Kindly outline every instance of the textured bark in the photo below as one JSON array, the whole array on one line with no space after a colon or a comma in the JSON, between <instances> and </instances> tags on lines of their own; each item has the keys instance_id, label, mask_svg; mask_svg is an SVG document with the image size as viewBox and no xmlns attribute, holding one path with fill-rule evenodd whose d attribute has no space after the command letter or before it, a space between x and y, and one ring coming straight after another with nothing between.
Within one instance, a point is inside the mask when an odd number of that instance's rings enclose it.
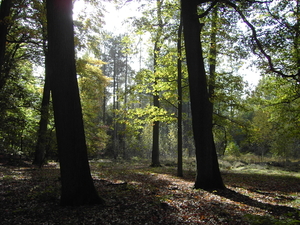
<instances>
[{"instance_id":1,"label":"textured bark","mask_svg":"<svg viewBox=\"0 0 300 225\"><path fill-rule=\"evenodd\" d=\"M4 85L5 81L5 76L3 70L4 70L5 52L6 42L6 38L8 31L8 22L7 18L9 17L11 8L12 6L12 1L10 0L2 0L0 7L0 88L1 90Z\"/></svg>"},{"instance_id":2,"label":"textured bark","mask_svg":"<svg viewBox=\"0 0 300 225\"><path fill-rule=\"evenodd\" d=\"M54 113L59 156L61 176L61 205L74 205L95 204L104 202L98 196L93 183L88 162L87 152L79 93L78 85L76 76L74 44L74 36L72 16L72 0L47 0L48 39L48 51L50 83L52 94Z\"/></svg>"},{"instance_id":3,"label":"textured bark","mask_svg":"<svg viewBox=\"0 0 300 225\"><path fill-rule=\"evenodd\" d=\"M182 13L187 63L189 76L190 97L191 103L193 130L196 150L197 168L197 172L195 184L195 188L210 189L220 189L225 188L223 183L218 164L217 156L212 133L212 104L209 99L206 76L204 65L200 35L202 25L199 23L199 19L197 15L197 4L200 2L196 0L185 1L187 0L181 0L182 8Z\"/></svg>"}]
</instances>

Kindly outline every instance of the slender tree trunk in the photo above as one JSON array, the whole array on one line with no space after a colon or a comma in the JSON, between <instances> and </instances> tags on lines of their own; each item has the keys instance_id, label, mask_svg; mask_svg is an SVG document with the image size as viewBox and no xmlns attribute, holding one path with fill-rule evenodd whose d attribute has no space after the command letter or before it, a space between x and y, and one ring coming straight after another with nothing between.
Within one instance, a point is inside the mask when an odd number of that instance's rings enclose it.
<instances>
[{"instance_id":1,"label":"slender tree trunk","mask_svg":"<svg viewBox=\"0 0 300 225\"><path fill-rule=\"evenodd\" d=\"M212 19L210 37L210 42L209 61L209 97L211 101L214 97L215 88L216 72L216 67L217 47L217 38L216 40L217 34L217 24L218 12L216 7L215 7L212 12ZM212 110L213 112L213 103L211 103Z\"/></svg>"},{"instance_id":2,"label":"slender tree trunk","mask_svg":"<svg viewBox=\"0 0 300 225\"><path fill-rule=\"evenodd\" d=\"M126 108L127 111L127 97L128 81L128 53L126 53L126 57L125 70L125 85L124 90L125 94L124 99L124 104ZM126 125L124 122L123 126L122 130L123 130L122 146L123 152L123 159L126 159L128 157L126 153L126 139L127 141L126 136Z\"/></svg>"},{"instance_id":3,"label":"slender tree trunk","mask_svg":"<svg viewBox=\"0 0 300 225\"><path fill-rule=\"evenodd\" d=\"M10 0L2 0L0 7L0 90L1 90L5 83L5 77L4 68L5 56L6 42L6 38L8 30L8 21L10 20L6 19L9 17L11 8L12 6L12 1Z\"/></svg>"},{"instance_id":4,"label":"slender tree trunk","mask_svg":"<svg viewBox=\"0 0 300 225\"><path fill-rule=\"evenodd\" d=\"M94 186L89 167L87 153L87 148L85 138L82 113L80 101L78 85L76 76L73 26L72 15L72 0L47 0L48 41L49 72L52 95L57 138L61 176L61 205L73 205L96 204L104 202L99 197Z\"/></svg>"},{"instance_id":5,"label":"slender tree trunk","mask_svg":"<svg viewBox=\"0 0 300 225\"><path fill-rule=\"evenodd\" d=\"M49 74L48 69L49 69L47 53L46 52L45 59L45 80L43 93L41 109L41 116L39 124L38 137L37 143L35 151L35 157L33 163L34 165L38 165L40 167L44 164L45 160L46 151L47 143L47 129L49 118L49 112L50 92L50 85Z\"/></svg>"},{"instance_id":6,"label":"slender tree trunk","mask_svg":"<svg viewBox=\"0 0 300 225\"><path fill-rule=\"evenodd\" d=\"M35 156L33 162L33 164L38 166L41 167L45 162L46 151L49 137L47 134L47 128L49 121L49 117L50 95L50 86L49 67L48 54L47 37L48 39L47 32L47 27L46 23L47 22L42 19L41 18L41 23L43 35L43 49L45 57L45 81L44 85L42 101L41 106L41 111L40 109L41 116L39 124L38 137L35 152ZM43 6L46 7L46 3L45 0L43 2ZM46 12L46 9L43 11Z\"/></svg>"},{"instance_id":7,"label":"slender tree trunk","mask_svg":"<svg viewBox=\"0 0 300 225\"><path fill-rule=\"evenodd\" d=\"M153 130L153 136L152 155L152 162L151 166L156 167L162 166L160 165L159 154L159 125L160 125L159 121L154 121ZM159 52L158 41L156 41L154 49L154 73L156 73L157 62L158 52ZM160 107L159 100L159 94L156 90L153 96L153 105L158 108ZM154 86L158 85L157 84L157 78L155 78Z\"/></svg>"},{"instance_id":8,"label":"slender tree trunk","mask_svg":"<svg viewBox=\"0 0 300 225\"><path fill-rule=\"evenodd\" d=\"M162 34L162 29L163 25L162 20L162 14L161 10L162 2L161 0L157 0L156 2L157 6L157 10L158 28L153 51L154 51L154 66L153 64L154 69L154 73L156 73L157 67L157 60L159 56L160 48L160 42L159 44ZM159 154L159 128L160 124L159 121L154 121L153 130L153 136L152 157L152 162L151 166L156 167L162 166L160 165ZM154 91L153 100L153 105L158 108L160 107L159 100L159 93L158 91ZM154 86L154 88L157 84L157 77L155 77Z\"/></svg>"},{"instance_id":9,"label":"slender tree trunk","mask_svg":"<svg viewBox=\"0 0 300 225\"><path fill-rule=\"evenodd\" d=\"M116 115L115 111L117 108L117 102L116 98L117 88L117 74L116 55L116 51L114 51L113 62L114 60L113 71L113 128L114 126L113 135L113 155L114 159L117 159L118 155L118 149L117 140L118 142L117 133L117 126L116 119L115 121Z\"/></svg>"},{"instance_id":10,"label":"slender tree trunk","mask_svg":"<svg viewBox=\"0 0 300 225\"><path fill-rule=\"evenodd\" d=\"M182 157L182 108L182 67L181 63L182 55L182 19L180 15L180 23L178 31L178 36L177 49L178 55L177 66L178 72L177 70L178 76L177 80L178 98L178 115L177 120L178 118L177 124L178 122L177 144L178 152L177 171L177 176L181 177L183 176Z\"/></svg>"},{"instance_id":11,"label":"slender tree trunk","mask_svg":"<svg viewBox=\"0 0 300 225\"><path fill-rule=\"evenodd\" d=\"M223 183L218 164L217 156L212 131L212 108L208 93L207 86L206 75L204 65L200 35L201 29L201 25L197 16L197 1L195 0L188 1L183 0L181 1L185 43L189 80L190 93L192 116L192 121L195 145L196 149L197 169L197 173L195 183L195 188L210 189L218 189L225 188Z\"/></svg>"}]
</instances>

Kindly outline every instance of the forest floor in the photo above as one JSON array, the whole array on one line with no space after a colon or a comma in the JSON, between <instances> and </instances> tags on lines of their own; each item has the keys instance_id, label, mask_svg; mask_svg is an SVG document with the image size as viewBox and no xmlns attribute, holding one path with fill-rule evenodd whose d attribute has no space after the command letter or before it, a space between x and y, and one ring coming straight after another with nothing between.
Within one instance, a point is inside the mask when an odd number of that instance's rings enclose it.
<instances>
[{"instance_id":1,"label":"forest floor","mask_svg":"<svg viewBox=\"0 0 300 225\"><path fill-rule=\"evenodd\" d=\"M20 161L18 164L0 163L0 221L1 225L26 224L74 224L156 224L235 224L239 225L248 224L300 224L300 173L281 170L275 167L265 167L261 168L253 166L232 168L222 170L223 179L227 189L208 191L193 189L195 173L192 169L185 169L183 178L176 177L176 164L168 163L158 168L150 168L147 163L131 162L114 162L101 160L90 162L95 185L101 197L105 199L105 205L99 205L75 207L60 207L59 202L60 187L59 176L59 169L57 163L50 163L42 169L32 167L29 162Z\"/></svg>"}]
</instances>

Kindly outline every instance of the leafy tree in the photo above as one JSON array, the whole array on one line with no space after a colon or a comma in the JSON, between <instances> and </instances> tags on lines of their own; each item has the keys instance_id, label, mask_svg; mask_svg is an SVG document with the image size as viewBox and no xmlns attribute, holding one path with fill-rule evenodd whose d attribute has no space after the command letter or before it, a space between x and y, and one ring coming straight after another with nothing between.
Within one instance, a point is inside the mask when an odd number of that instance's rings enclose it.
<instances>
[{"instance_id":1,"label":"leafy tree","mask_svg":"<svg viewBox=\"0 0 300 225\"><path fill-rule=\"evenodd\" d=\"M117 112L123 105L127 103L127 96L128 82L131 78L132 70L129 64L129 57L130 53L127 45L131 45L126 35L113 36L109 35L104 39L102 43L104 47L101 54L101 59L107 63L103 67L103 71L105 75L112 79L110 85L106 88L103 103L105 106L105 112L103 112L103 119L104 123L111 126L112 145L107 147L107 153L115 158L119 157L119 153L123 153L123 156L125 156L125 142L124 133L125 135L124 127L117 123L118 117ZM111 104L109 107L109 102L111 102ZM111 110L108 109L111 106ZM113 99L110 101L111 97Z\"/></svg>"},{"instance_id":2,"label":"leafy tree","mask_svg":"<svg viewBox=\"0 0 300 225\"><path fill-rule=\"evenodd\" d=\"M5 85L0 94L1 115L0 120L1 127L0 131L1 143L1 149L5 154L23 155L27 156L31 155L35 137L35 128L37 124L36 118L37 114L36 107L40 97L36 87L37 83L35 79L32 75L32 66L30 62L24 60L15 64L13 69L10 69L10 75L13 79L7 80Z\"/></svg>"},{"instance_id":3,"label":"leafy tree","mask_svg":"<svg viewBox=\"0 0 300 225\"><path fill-rule=\"evenodd\" d=\"M42 43L43 43L44 60L45 72L44 84L43 93L40 112L40 117L37 141L35 149L33 164L41 167L45 163L45 159L50 138L48 130L48 125L50 118L50 84L48 58L47 34L46 7L46 1L38 2L40 1L33 1L35 2L34 6L39 13L39 17L36 19L39 23L43 39Z\"/></svg>"},{"instance_id":4,"label":"leafy tree","mask_svg":"<svg viewBox=\"0 0 300 225\"><path fill-rule=\"evenodd\" d=\"M258 116L253 117L253 129L261 129L261 132L257 132L253 133L252 138L261 142L264 141L268 147L267 150L275 155L283 157L286 159L292 156L297 156L299 153L299 149L297 145L299 141L299 131L298 127L299 115L299 100L298 95L299 91L299 87L289 81L285 78L278 77L266 76L260 82L253 94L252 99L256 103L257 111L266 116L258 121Z\"/></svg>"},{"instance_id":5,"label":"leafy tree","mask_svg":"<svg viewBox=\"0 0 300 225\"><path fill-rule=\"evenodd\" d=\"M28 156L32 153L33 144L35 139L34 128L36 125L36 104L39 103L39 95L34 87L38 84L32 74L33 63L40 59L39 49L40 45L38 38L40 36L36 30L35 26L30 26L34 23L37 12L33 7L34 3L25 1L10 2L10 15L5 18L5 23L3 23L7 28L5 40L5 48L0 49L5 52L1 68L0 88L1 90L0 100L1 108L1 131L3 139L2 147L11 153L19 152ZM25 14L25 6L28 2L29 11ZM8 1L2 1L4 6Z\"/></svg>"},{"instance_id":6,"label":"leafy tree","mask_svg":"<svg viewBox=\"0 0 300 225\"><path fill-rule=\"evenodd\" d=\"M102 123L101 112L102 101L105 87L108 85L109 79L103 76L102 72L101 67L104 63L102 61L94 59L87 57L83 57L85 58L77 60L77 69L79 76L79 82L80 94L82 102L83 116L85 127L85 131L88 149L89 156L97 156L101 150L104 150L106 146L108 141L108 137L104 124Z\"/></svg>"},{"instance_id":7,"label":"leafy tree","mask_svg":"<svg viewBox=\"0 0 300 225\"><path fill-rule=\"evenodd\" d=\"M248 28L249 37L251 35L249 46L253 47L252 50L259 58L258 63L267 73L271 73L282 77L294 79L295 81L299 81L299 21L299 12L300 4L298 0L286 1L271 1L263 2L257 1L251 2L246 1L239 4L235 4L229 1L225 1L227 5L233 8L239 15Z\"/></svg>"},{"instance_id":8,"label":"leafy tree","mask_svg":"<svg viewBox=\"0 0 300 225\"><path fill-rule=\"evenodd\" d=\"M177 28L178 6L176 2L170 1L166 1L156 0L158 1L149 2L149 7L144 11L142 17L133 21L134 26L138 32L149 33L152 46L149 51L150 56L149 63L149 69L143 69L138 73L134 89L145 95L145 99L152 95L153 100L142 110L140 109L132 110L140 113L143 111L142 116L149 115L153 127L152 166L160 166L160 149L159 145L160 135L160 123L164 120L170 120L174 110L168 110L172 107L177 106L176 79L175 75L177 70L176 65L172 62L178 58L176 51L175 44L177 40L171 37L176 34ZM170 111L171 115L168 119L158 115L162 113L166 115L163 111ZM168 43L174 43L173 45L169 46ZM155 15L155 17L149 17L149 15ZM160 119L156 121L152 119ZM152 113L159 113L156 115Z\"/></svg>"}]
</instances>

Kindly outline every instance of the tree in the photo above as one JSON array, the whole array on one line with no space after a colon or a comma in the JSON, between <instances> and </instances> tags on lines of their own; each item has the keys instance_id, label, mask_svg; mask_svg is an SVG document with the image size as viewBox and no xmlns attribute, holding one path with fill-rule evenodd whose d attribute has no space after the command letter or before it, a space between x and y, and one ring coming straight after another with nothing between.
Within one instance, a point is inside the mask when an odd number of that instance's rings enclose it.
<instances>
[{"instance_id":1,"label":"tree","mask_svg":"<svg viewBox=\"0 0 300 225\"><path fill-rule=\"evenodd\" d=\"M300 58L299 50L300 30L299 32L300 22L299 16L300 10L300 0L290 0L292 1L259 2L261 1L247 2L244 4L235 4L229 1L223 1L235 10L249 29L251 38L249 45L254 53L259 56L258 65L262 66L266 71L266 73L270 73L299 82L299 77L300 69L299 71ZM250 19L247 18L247 14L248 14ZM249 12L247 13L245 9Z\"/></svg>"},{"instance_id":2,"label":"tree","mask_svg":"<svg viewBox=\"0 0 300 225\"><path fill-rule=\"evenodd\" d=\"M175 36L178 28L178 6L177 2L166 0L157 0L149 3L150 8L143 12L143 16L140 18L133 21L136 28L139 33L148 33L151 35L150 39L152 47L150 51L150 60L154 63L149 64L149 69L147 73L144 72L147 70L141 70L137 77L142 78L136 87L142 83L145 83L147 87L144 94L152 95L151 107L146 108L152 112L151 121L153 127L152 138L152 150L151 155L152 159L151 166L160 166L160 158L162 151L163 143L159 142L162 138L164 128L161 126L164 119L153 113L160 113L167 110L164 108L176 107L178 101L177 97L176 82L177 78L174 76L176 73L176 66L173 62L177 59L176 46L176 40ZM174 98L170 102L171 96ZM151 69L152 74L148 73ZM146 82L141 80L148 79ZM144 88L138 88L144 91ZM152 118L158 119L153 121Z\"/></svg>"},{"instance_id":3,"label":"tree","mask_svg":"<svg viewBox=\"0 0 300 225\"><path fill-rule=\"evenodd\" d=\"M50 82L52 94L55 124L58 147L60 165L62 190L61 191L61 205L78 205L103 203L103 201L98 195L94 186L89 167L87 153L87 148L85 138L79 92L76 76L74 44L74 35L72 17L72 0L47 0L46 4L47 8L48 34L48 49Z\"/></svg>"},{"instance_id":4,"label":"tree","mask_svg":"<svg viewBox=\"0 0 300 225\"><path fill-rule=\"evenodd\" d=\"M107 77L103 76L101 68L104 63L99 60L93 59L85 55L82 59L78 59L76 64L77 72L79 76L78 82L79 84L83 115L86 138L88 153L89 157L97 157L101 150L105 149L108 142L108 135L106 134L106 130L101 119L101 108L104 90L110 80Z\"/></svg>"},{"instance_id":5,"label":"tree","mask_svg":"<svg viewBox=\"0 0 300 225\"><path fill-rule=\"evenodd\" d=\"M177 124L178 128L177 135L177 149L178 153L177 164L177 176L181 177L183 176L182 159L182 109L182 102L183 98L182 93L182 26L182 18L180 15L180 22L178 30L177 52L178 53L177 66L177 72L178 76L177 79L178 99L178 109Z\"/></svg>"},{"instance_id":6,"label":"tree","mask_svg":"<svg viewBox=\"0 0 300 225\"><path fill-rule=\"evenodd\" d=\"M4 86L2 85L3 81L3 76L2 71L4 63L4 59L6 42L6 38L9 21L10 10L12 5L12 1L10 0L3 0L1 1L0 10L0 89Z\"/></svg>"},{"instance_id":7,"label":"tree","mask_svg":"<svg viewBox=\"0 0 300 225\"><path fill-rule=\"evenodd\" d=\"M107 121L105 121L106 124L111 126L112 145L107 149L107 153L112 156L116 159L122 152L125 157L125 148L124 150L125 142L124 134L125 132L125 127L120 127L117 122L118 118L117 111L124 105L122 96L124 96L125 103L127 98L126 94L128 75L132 71L128 63L128 57L127 52L128 50L126 46L128 41L126 35L110 36L109 33L103 41L104 49L101 55L102 60L107 63L103 67L104 74L112 79L111 87L106 88L105 92L104 101L103 105L110 102L108 98L112 95L112 105L111 109L112 115L109 119L108 113L106 113L110 111L108 109L107 112L103 112L103 117L107 115ZM109 90L112 90L112 93L109 93Z\"/></svg>"},{"instance_id":8,"label":"tree","mask_svg":"<svg viewBox=\"0 0 300 225\"><path fill-rule=\"evenodd\" d=\"M200 36L202 24L199 23L199 18L197 18L197 4L207 2L205 1L198 1L194 0L190 1L186 1L182 0L181 3L185 46L189 78L190 95L192 115L192 124L196 150L197 172L195 184L195 188L210 189L221 189L225 188L222 179L219 168L212 130L212 104L209 100L207 85L206 75L202 53L202 49Z\"/></svg>"},{"instance_id":9,"label":"tree","mask_svg":"<svg viewBox=\"0 0 300 225\"><path fill-rule=\"evenodd\" d=\"M255 107L254 115L250 129L251 133L250 140L253 146L252 152L260 154L271 153L273 155L283 157L287 159L290 157L297 157L299 154L299 109L299 87L285 78L279 77L275 77L270 75L262 78L254 91L252 96L249 99ZM260 153L256 151L260 149Z\"/></svg>"},{"instance_id":10,"label":"tree","mask_svg":"<svg viewBox=\"0 0 300 225\"><path fill-rule=\"evenodd\" d=\"M0 103L1 145L4 152L12 154L26 154L27 156L32 153L29 149L33 149L33 144L35 137L34 131L36 113L35 109L39 99L38 88L35 88L37 79L32 76L33 66L34 61L39 58L39 36L36 31L36 27L31 26L35 12L32 8L32 2L24 1L17 1L13 2L7 1L1 1L1 32L0 34L3 46L1 46L2 62L0 76ZM26 14L24 5L28 3L29 10Z\"/></svg>"},{"instance_id":11,"label":"tree","mask_svg":"<svg viewBox=\"0 0 300 225\"><path fill-rule=\"evenodd\" d=\"M40 112L40 116L39 127L37 135L37 141L35 150L34 159L32 164L37 165L40 167L45 163L45 161L47 146L49 136L47 132L48 130L48 126L50 114L49 112L50 104L50 81L49 74L48 55L47 36L46 13L46 9L45 11L46 4L45 0L42 2L36 2L35 6L37 7L39 12L40 12L38 20L40 24L43 40L43 49L45 60L44 59L45 65L45 75L43 93Z\"/></svg>"},{"instance_id":12,"label":"tree","mask_svg":"<svg viewBox=\"0 0 300 225\"><path fill-rule=\"evenodd\" d=\"M161 39L163 26L162 15L162 2L161 0L157 0L156 2L157 6L157 12L156 10L157 16L158 26L155 37L154 38L153 61L154 75L157 71L157 64L158 56L161 50ZM159 132L160 122L158 121L154 121L153 125L152 154L152 161L151 166L156 167L162 166L160 165L159 154ZM160 108L159 93L156 89L153 94L153 106L159 108ZM158 81L158 77L156 75L154 81L154 86L157 86Z\"/></svg>"}]
</instances>

